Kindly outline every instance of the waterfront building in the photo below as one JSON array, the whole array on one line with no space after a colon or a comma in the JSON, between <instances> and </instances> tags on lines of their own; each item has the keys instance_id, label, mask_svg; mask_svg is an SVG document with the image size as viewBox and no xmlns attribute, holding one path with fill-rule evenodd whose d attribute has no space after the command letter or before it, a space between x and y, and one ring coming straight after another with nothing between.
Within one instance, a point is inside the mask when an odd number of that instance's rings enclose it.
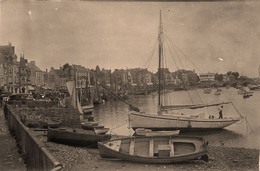
<instances>
[{"instance_id":1,"label":"waterfront building","mask_svg":"<svg viewBox=\"0 0 260 171\"><path fill-rule=\"evenodd\" d=\"M203 87L208 87L214 85L212 84L216 82L215 77L216 74L214 73L200 73L199 75L200 81L200 85Z\"/></svg>"},{"instance_id":2,"label":"waterfront building","mask_svg":"<svg viewBox=\"0 0 260 171\"><path fill-rule=\"evenodd\" d=\"M26 93L29 91L27 90L31 90L33 89L30 85L30 79L29 79L31 75L30 69L27 66L27 59L24 58L24 55L22 55L20 56L19 69L19 83L20 91L18 91L22 93Z\"/></svg>"},{"instance_id":3,"label":"waterfront building","mask_svg":"<svg viewBox=\"0 0 260 171\"><path fill-rule=\"evenodd\" d=\"M4 45L0 46L0 86L2 90L14 93L19 91L19 87L18 70L19 63L18 63L16 54L15 53L15 47L10 44L6 45Z\"/></svg>"},{"instance_id":4,"label":"waterfront building","mask_svg":"<svg viewBox=\"0 0 260 171\"><path fill-rule=\"evenodd\" d=\"M66 83L68 79L66 76L65 72L63 70L59 69L54 69L54 67L51 67L51 68L47 75L47 80L45 80L46 87L48 87L53 90L66 90Z\"/></svg>"},{"instance_id":5,"label":"waterfront building","mask_svg":"<svg viewBox=\"0 0 260 171\"><path fill-rule=\"evenodd\" d=\"M34 86L32 87L37 87L44 86L44 75L45 73L38 67L36 65L35 61L30 61L32 62L27 63L27 67L28 67L30 71L29 82L30 80L30 85Z\"/></svg>"}]
</instances>

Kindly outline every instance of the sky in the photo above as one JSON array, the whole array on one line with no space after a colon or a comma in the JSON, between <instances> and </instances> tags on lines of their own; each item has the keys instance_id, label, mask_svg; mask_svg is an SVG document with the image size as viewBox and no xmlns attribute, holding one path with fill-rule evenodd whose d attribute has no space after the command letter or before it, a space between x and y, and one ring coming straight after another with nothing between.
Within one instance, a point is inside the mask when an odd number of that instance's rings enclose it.
<instances>
[{"instance_id":1,"label":"sky","mask_svg":"<svg viewBox=\"0 0 260 171\"><path fill-rule=\"evenodd\" d=\"M245 2L146 2L70 1L1 1L0 33L0 44L5 45L10 42L15 46L17 56L23 53L29 61L36 61L36 65L43 70L53 67L58 68L66 63L73 64L79 64L88 68L95 68L98 64L100 68L112 69L142 68L146 67L147 61L152 58L147 70L155 71L158 66L158 53L155 44L158 36L159 12L162 11L162 18L165 34L170 41L165 42L165 48L173 49L171 45L175 45L179 50L165 52L167 64L171 71L178 69L194 69L198 73L212 72L223 73L230 71L239 72L241 76L258 77L258 68L260 64L260 3L252 1Z\"/></svg>"}]
</instances>

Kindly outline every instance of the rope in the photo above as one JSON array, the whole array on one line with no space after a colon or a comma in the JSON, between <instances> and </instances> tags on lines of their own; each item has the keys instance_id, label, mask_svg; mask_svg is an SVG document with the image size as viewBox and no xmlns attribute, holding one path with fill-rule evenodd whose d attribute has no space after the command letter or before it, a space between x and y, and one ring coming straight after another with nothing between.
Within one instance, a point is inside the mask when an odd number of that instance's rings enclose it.
<instances>
[{"instance_id":1,"label":"rope","mask_svg":"<svg viewBox=\"0 0 260 171\"><path fill-rule=\"evenodd\" d=\"M148 59L146 63L145 68L148 68L151 62L152 58L154 55L154 53L158 43L158 39L156 38L155 44L152 52L150 57Z\"/></svg>"},{"instance_id":2,"label":"rope","mask_svg":"<svg viewBox=\"0 0 260 171\"><path fill-rule=\"evenodd\" d=\"M239 111L235 105L234 105L232 101L231 103L237 112L240 116L240 117L245 118Z\"/></svg>"}]
</instances>

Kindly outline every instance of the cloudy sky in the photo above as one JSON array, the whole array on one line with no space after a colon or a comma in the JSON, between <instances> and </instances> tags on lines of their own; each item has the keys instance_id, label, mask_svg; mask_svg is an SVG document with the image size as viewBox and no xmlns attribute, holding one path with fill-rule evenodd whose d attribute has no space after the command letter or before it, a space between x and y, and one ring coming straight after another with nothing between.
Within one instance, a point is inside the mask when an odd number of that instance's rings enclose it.
<instances>
[{"instance_id":1,"label":"cloudy sky","mask_svg":"<svg viewBox=\"0 0 260 171\"><path fill-rule=\"evenodd\" d=\"M152 2L123 2L69 1L62 2L54 1L1 1L0 44L4 45L10 42L15 46L17 55L23 53L27 59L36 61L37 65L43 70L53 67L57 68L68 62L70 64L79 64L93 69L97 65L105 69L144 67L149 58L152 57L148 70L155 71L157 67L157 52L153 52L157 37L159 20L159 11L162 10L162 17L165 31L170 39L169 47L174 43L182 53L175 55L175 62L170 51L166 53L170 56L167 64L171 71L176 70L176 62L180 68L194 69L198 72L212 72L225 73L229 71L236 71L243 75L258 77L258 68L260 64L260 3L254 2Z\"/></svg>"}]
</instances>

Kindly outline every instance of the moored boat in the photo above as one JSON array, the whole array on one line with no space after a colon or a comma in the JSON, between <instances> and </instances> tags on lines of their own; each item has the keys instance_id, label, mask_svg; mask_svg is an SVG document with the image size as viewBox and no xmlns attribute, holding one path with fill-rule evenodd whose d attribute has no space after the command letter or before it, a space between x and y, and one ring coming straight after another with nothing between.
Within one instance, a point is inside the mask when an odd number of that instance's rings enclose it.
<instances>
[{"instance_id":1,"label":"moored boat","mask_svg":"<svg viewBox=\"0 0 260 171\"><path fill-rule=\"evenodd\" d=\"M200 130L217 129L221 129L235 123L239 121L241 119L226 118L220 119L216 118L212 119L201 116L178 115L157 115L141 113L136 112L132 112L130 115L130 122L131 126L134 130L138 128L144 128L154 130L174 130L178 129L182 131L183 130Z\"/></svg>"},{"instance_id":2,"label":"moored boat","mask_svg":"<svg viewBox=\"0 0 260 171\"><path fill-rule=\"evenodd\" d=\"M89 146L91 145L96 146L98 142L109 140L112 137L109 135L96 135L94 132L94 131L75 128L54 129L53 129L49 128L47 132L47 135L48 141L51 141L64 144L79 146Z\"/></svg>"},{"instance_id":3,"label":"moored boat","mask_svg":"<svg viewBox=\"0 0 260 171\"><path fill-rule=\"evenodd\" d=\"M239 118L233 118L229 117L218 119L213 119L212 117L208 117L212 115L211 112L207 115L196 109L203 108L207 108L220 105L221 103L214 102L216 103L205 104L199 94L198 92L197 94L202 102L197 104L192 99L192 97L188 89L187 91L192 102L192 104L184 104L182 102L178 105L171 104L172 97L165 91L165 84L164 69L166 69L164 63L168 60L165 60L164 52L165 48L164 42L168 41L169 37L163 32L165 30L162 25L161 16L161 11L160 14L159 27L158 42L158 55L159 59L158 76L158 92L157 111L146 113L140 110L129 108L134 112L130 112L129 117L130 126L134 129L141 128L149 129L153 130L177 130L175 129L192 131L198 130L221 129L237 122L244 117L240 116ZM204 93L210 93L211 89L209 88L204 89ZM228 102L224 102L221 104L228 104ZM177 112L173 110L182 110ZM171 41L167 42L171 44ZM167 37L165 40L165 36Z\"/></svg>"},{"instance_id":4,"label":"moored boat","mask_svg":"<svg viewBox=\"0 0 260 171\"><path fill-rule=\"evenodd\" d=\"M94 128L94 132L96 135L100 135L105 134L109 131L109 128L104 128L104 125L102 129L102 127L96 127Z\"/></svg>"},{"instance_id":5,"label":"moored boat","mask_svg":"<svg viewBox=\"0 0 260 171\"><path fill-rule=\"evenodd\" d=\"M87 122L82 122L81 125L83 129L88 130L92 130L95 128L93 127L98 127L98 122L93 122L95 121L91 122L85 121Z\"/></svg>"},{"instance_id":6,"label":"moored boat","mask_svg":"<svg viewBox=\"0 0 260 171\"><path fill-rule=\"evenodd\" d=\"M92 114L94 110L94 105L90 104L88 105L81 105L81 108L83 112L83 114Z\"/></svg>"},{"instance_id":7,"label":"moored boat","mask_svg":"<svg viewBox=\"0 0 260 171\"><path fill-rule=\"evenodd\" d=\"M175 136L157 136L153 137L134 137L118 139L113 140L104 142L99 142L98 147L101 158L115 158L133 162L148 163L155 163L159 164L164 163L174 163L191 160L198 159L203 159L208 160L207 153L207 144L203 138L199 137Z\"/></svg>"},{"instance_id":8,"label":"moored boat","mask_svg":"<svg viewBox=\"0 0 260 171\"><path fill-rule=\"evenodd\" d=\"M211 93L211 89L207 88L209 89L204 89L203 93L204 92L206 94L210 94Z\"/></svg>"}]
</instances>

